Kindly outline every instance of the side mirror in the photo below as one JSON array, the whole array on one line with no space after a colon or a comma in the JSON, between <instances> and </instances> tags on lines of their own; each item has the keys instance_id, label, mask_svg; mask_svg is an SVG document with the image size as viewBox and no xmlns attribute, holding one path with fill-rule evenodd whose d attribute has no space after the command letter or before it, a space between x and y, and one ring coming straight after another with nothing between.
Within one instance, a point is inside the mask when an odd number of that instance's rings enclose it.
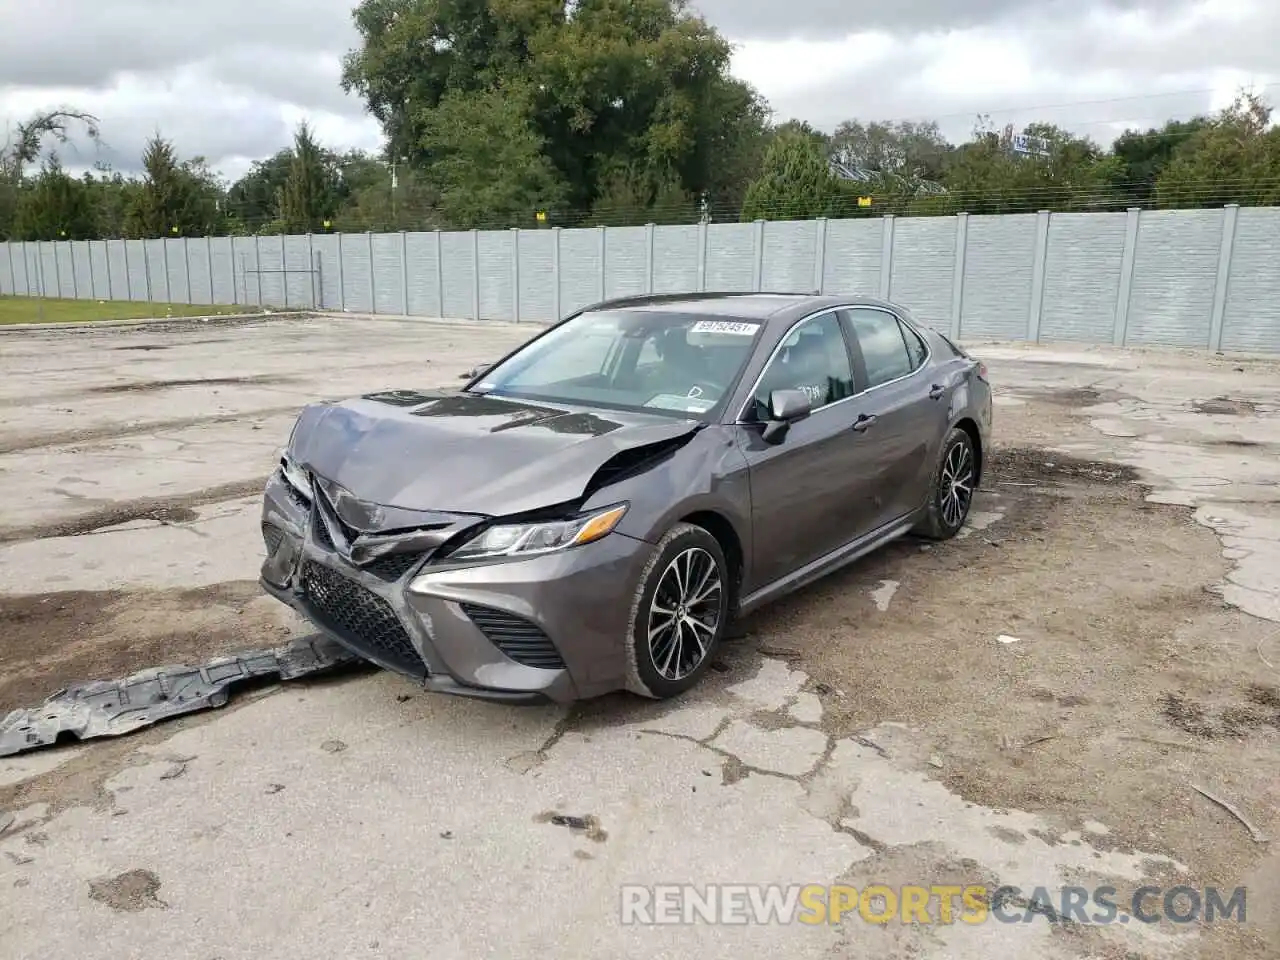
<instances>
[{"instance_id":1,"label":"side mirror","mask_svg":"<svg viewBox=\"0 0 1280 960\"><path fill-rule=\"evenodd\" d=\"M765 425L761 437L767 442L780 442L789 430L790 425L809 416L812 408L808 395L802 390L787 389L773 391L770 396L770 419Z\"/></svg>"},{"instance_id":2,"label":"side mirror","mask_svg":"<svg viewBox=\"0 0 1280 960\"><path fill-rule=\"evenodd\" d=\"M774 421L792 423L803 419L810 414L812 407L808 394L802 390L794 389L774 390L770 396L771 416Z\"/></svg>"}]
</instances>

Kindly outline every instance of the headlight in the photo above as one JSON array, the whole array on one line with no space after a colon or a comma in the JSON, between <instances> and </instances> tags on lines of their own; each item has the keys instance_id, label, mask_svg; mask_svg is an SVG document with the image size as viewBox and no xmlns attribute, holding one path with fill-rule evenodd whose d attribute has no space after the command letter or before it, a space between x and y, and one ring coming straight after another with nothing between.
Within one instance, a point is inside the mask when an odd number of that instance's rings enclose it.
<instances>
[{"instance_id":1,"label":"headlight","mask_svg":"<svg viewBox=\"0 0 1280 960\"><path fill-rule=\"evenodd\" d=\"M448 560L466 560L490 557L512 557L542 554L585 544L602 538L613 530L626 512L627 504L621 504L601 511L567 520L536 523L498 525L487 529L449 553Z\"/></svg>"},{"instance_id":2,"label":"headlight","mask_svg":"<svg viewBox=\"0 0 1280 960\"><path fill-rule=\"evenodd\" d=\"M280 467L282 475L287 483L301 496L310 501L312 496L311 482L304 470L296 464L286 449L280 453Z\"/></svg>"}]
</instances>

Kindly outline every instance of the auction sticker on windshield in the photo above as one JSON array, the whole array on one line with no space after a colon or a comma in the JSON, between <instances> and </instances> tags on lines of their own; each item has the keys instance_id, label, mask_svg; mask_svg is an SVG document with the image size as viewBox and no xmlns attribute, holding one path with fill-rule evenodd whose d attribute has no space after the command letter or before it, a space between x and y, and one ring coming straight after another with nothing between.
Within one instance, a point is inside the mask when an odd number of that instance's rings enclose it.
<instances>
[{"instance_id":1,"label":"auction sticker on windshield","mask_svg":"<svg viewBox=\"0 0 1280 960\"><path fill-rule=\"evenodd\" d=\"M733 321L698 321L690 329L690 333L717 333L746 336L754 336L760 325L756 323Z\"/></svg>"},{"instance_id":2,"label":"auction sticker on windshield","mask_svg":"<svg viewBox=\"0 0 1280 960\"><path fill-rule=\"evenodd\" d=\"M644 406L677 411L703 413L715 406L716 400L688 396L668 395L664 394L655 396L646 402Z\"/></svg>"}]
</instances>

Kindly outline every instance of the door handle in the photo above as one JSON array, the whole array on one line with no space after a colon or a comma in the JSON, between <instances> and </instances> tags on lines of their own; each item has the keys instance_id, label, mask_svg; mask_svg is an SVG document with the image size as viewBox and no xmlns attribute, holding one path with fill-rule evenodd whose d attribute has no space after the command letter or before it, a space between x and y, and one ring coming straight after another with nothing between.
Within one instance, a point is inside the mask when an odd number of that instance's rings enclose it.
<instances>
[{"instance_id":1,"label":"door handle","mask_svg":"<svg viewBox=\"0 0 1280 960\"><path fill-rule=\"evenodd\" d=\"M876 421L876 416L863 414L859 416L852 426L852 430L859 433L864 432L872 426Z\"/></svg>"},{"instance_id":2,"label":"door handle","mask_svg":"<svg viewBox=\"0 0 1280 960\"><path fill-rule=\"evenodd\" d=\"M930 399L936 400L942 397L945 393L945 389L943 386L935 384L931 388L928 395Z\"/></svg>"}]
</instances>

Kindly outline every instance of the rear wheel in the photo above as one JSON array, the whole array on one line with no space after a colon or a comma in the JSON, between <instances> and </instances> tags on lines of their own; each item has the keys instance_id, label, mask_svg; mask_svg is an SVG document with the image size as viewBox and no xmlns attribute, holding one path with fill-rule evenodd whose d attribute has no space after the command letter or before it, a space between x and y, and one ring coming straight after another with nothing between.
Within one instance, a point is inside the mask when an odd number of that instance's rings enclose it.
<instances>
[{"instance_id":1,"label":"rear wheel","mask_svg":"<svg viewBox=\"0 0 1280 960\"><path fill-rule=\"evenodd\" d=\"M704 528L682 522L671 529L658 544L641 577L633 603L630 634L627 641L629 691L658 700L673 697L693 687L706 672L724 636L729 618L729 589L728 566L718 541Z\"/></svg>"},{"instance_id":2,"label":"rear wheel","mask_svg":"<svg viewBox=\"0 0 1280 960\"><path fill-rule=\"evenodd\" d=\"M941 457L935 475L926 514L916 529L915 533L935 540L945 540L954 537L962 527L970 511L977 473L975 452L972 439L966 431L957 428L951 430L943 444Z\"/></svg>"}]
</instances>

